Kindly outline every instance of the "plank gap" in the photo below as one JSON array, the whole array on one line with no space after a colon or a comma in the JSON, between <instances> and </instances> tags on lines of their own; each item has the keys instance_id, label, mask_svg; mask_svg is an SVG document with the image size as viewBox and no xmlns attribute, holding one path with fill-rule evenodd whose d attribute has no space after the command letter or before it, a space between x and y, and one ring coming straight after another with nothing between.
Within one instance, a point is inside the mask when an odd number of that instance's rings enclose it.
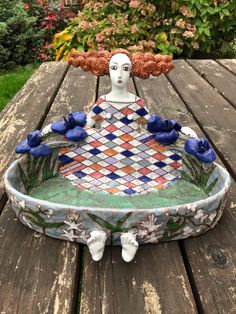
<instances>
[{"instance_id":1,"label":"plank gap","mask_svg":"<svg viewBox=\"0 0 236 314\"><path fill-rule=\"evenodd\" d=\"M224 62L225 61L227 61L227 59L215 59L214 61L221 65L223 67L234 75L236 76L236 73L228 67L226 65Z\"/></svg>"},{"instance_id":2,"label":"plank gap","mask_svg":"<svg viewBox=\"0 0 236 314\"><path fill-rule=\"evenodd\" d=\"M185 59L186 63L192 67L195 72L199 75L210 85L218 92L216 93L219 93L235 110L236 108L235 104L232 103L229 98L225 97L224 93L223 93L215 86L214 85L207 77L207 75L202 75L205 73L201 73L201 72L193 63L189 62L189 59ZM232 73L228 68L224 67L226 70ZM219 65L223 67L222 64L218 63ZM235 75L234 72L233 74ZM215 59L214 61L216 61Z\"/></svg>"},{"instance_id":3,"label":"plank gap","mask_svg":"<svg viewBox=\"0 0 236 314\"><path fill-rule=\"evenodd\" d=\"M201 124L200 120L197 117L194 112L191 108L187 103L180 93L178 93L178 90L174 82L170 77L171 76L167 76L167 78L185 106L186 108L191 114L196 123L204 135L208 140L220 159L230 174L234 179L236 182L236 174L230 164L224 157L223 155L214 143L210 137L209 137L207 132Z\"/></svg>"},{"instance_id":4,"label":"plank gap","mask_svg":"<svg viewBox=\"0 0 236 314\"><path fill-rule=\"evenodd\" d=\"M8 198L6 192L4 192L0 200L0 215L1 215L6 204L8 200Z\"/></svg>"},{"instance_id":5,"label":"plank gap","mask_svg":"<svg viewBox=\"0 0 236 314\"><path fill-rule=\"evenodd\" d=\"M74 314L80 314L81 295L82 294L83 282L83 278L84 260L84 248L87 246L83 244L80 244L79 247L80 248L79 251L80 252L78 258L79 264L78 262L79 266L77 269L78 275L78 279L76 284L75 299L74 310L71 312Z\"/></svg>"},{"instance_id":6,"label":"plank gap","mask_svg":"<svg viewBox=\"0 0 236 314\"><path fill-rule=\"evenodd\" d=\"M184 244L184 240L179 240L181 241L178 241L183 261L189 282L192 290L193 296L194 297L198 313L200 314L204 314L204 311L200 296L197 286L194 276L191 266L189 258Z\"/></svg>"}]
</instances>

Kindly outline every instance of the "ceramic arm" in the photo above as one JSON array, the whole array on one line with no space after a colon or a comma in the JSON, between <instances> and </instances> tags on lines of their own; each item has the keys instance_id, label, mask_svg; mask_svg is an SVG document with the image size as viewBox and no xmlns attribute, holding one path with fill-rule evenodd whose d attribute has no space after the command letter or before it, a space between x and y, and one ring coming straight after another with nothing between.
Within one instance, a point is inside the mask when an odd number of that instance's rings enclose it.
<instances>
[{"instance_id":1,"label":"ceramic arm","mask_svg":"<svg viewBox=\"0 0 236 314\"><path fill-rule=\"evenodd\" d=\"M41 131L42 136L45 136L52 132L51 125L53 124L50 124L46 126L42 129L42 133Z\"/></svg>"},{"instance_id":2,"label":"ceramic arm","mask_svg":"<svg viewBox=\"0 0 236 314\"><path fill-rule=\"evenodd\" d=\"M180 131L180 138L182 134L182 136L187 136L193 138L198 138L198 136L194 130L189 127L182 127Z\"/></svg>"},{"instance_id":3,"label":"ceramic arm","mask_svg":"<svg viewBox=\"0 0 236 314\"><path fill-rule=\"evenodd\" d=\"M90 127L94 127L96 123L97 122L93 119L92 118L90 115L91 114L88 114L87 119L87 121L86 126Z\"/></svg>"}]
</instances>

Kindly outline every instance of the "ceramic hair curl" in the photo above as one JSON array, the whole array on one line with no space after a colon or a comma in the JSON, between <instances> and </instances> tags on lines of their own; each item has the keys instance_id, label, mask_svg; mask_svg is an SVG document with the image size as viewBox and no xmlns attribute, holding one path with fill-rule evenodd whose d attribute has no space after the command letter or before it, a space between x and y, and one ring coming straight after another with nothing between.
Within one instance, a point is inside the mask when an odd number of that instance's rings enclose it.
<instances>
[{"instance_id":1,"label":"ceramic hair curl","mask_svg":"<svg viewBox=\"0 0 236 314\"><path fill-rule=\"evenodd\" d=\"M132 53L125 49L120 48L114 50L111 52L104 50L97 51L79 52L74 50L69 54L68 58L68 62L75 67L81 67L85 71L91 71L94 75L98 76L109 75L109 62L113 55L119 53L123 53L127 55L131 61L132 67L131 76L135 77L139 77L143 79L147 79L150 75L157 76L161 75L162 73L166 74L174 68L174 65L170 56L165 55L148 53L136 52Z\"/></svg>"}]
</instances>

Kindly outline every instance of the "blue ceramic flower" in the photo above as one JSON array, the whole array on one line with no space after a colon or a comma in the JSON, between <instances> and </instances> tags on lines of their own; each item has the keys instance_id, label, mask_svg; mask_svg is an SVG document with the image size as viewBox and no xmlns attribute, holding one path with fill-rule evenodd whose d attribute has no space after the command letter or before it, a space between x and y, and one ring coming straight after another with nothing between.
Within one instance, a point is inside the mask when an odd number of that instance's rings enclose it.
<instances>
[{"instance_id":1,"label":"blue ceramic flower","mask_svg":"<svg viewBox=\"0 0 236 314\"><path fill-rule=\"evenodd\" d=\"M86 114L83 112L75 112L69 114L68 117L64 117L64 121L60 121L52 123L51 128L53 132L61 134L66 136L67 139L71 141L76 142L83 139L87 136L87 132L83 129L82 129L86 124Z\"/></svg>"},{"instance_id":2,"label":"blue ceramic flower","mask_svg":"<svg viewBox=\"0 0 236 314\"><path fill-rule=\"evenodd\" d=\"M153 114L150 118L147 125L147 130L152 133L156 133L158 128L159 122L163 120L160 116Z\"/></svg>"},{"instance_id":3,"label":"blue ceramic flower","mask_svg":"<svg viewBox=\"0 0 236 314\"><path fill-rule=\"evenodd\" d=\"M20 154L29 153L35 157L46 156L52 153L52 149L48 146L44 144L41 144L42 140L41 133L39 130L35 130L35 131L29 133L26 140L24 140L19 144L17 146L15 150L16 153L22 153Z\"/></svg>"},{"instance_id":4,"label":"blue ceramic flower","mask_svg":"<svg viewBox=\"0 0 236 314\"><path fill-rule=\"evenodd\" d=\"M206 163L210 163L214 161L216 159L216 155L206 138L199 139L193 138L195 139L190 139L185 142L185 151L190 154L195 156L196 157L201 161Z\"/></svg>"},{"instance_id":5,"label":"blue ceramic flower","mask_svg":"<svg viewBox=\"0 0 236 314\"><path fill-rule=\"evenodd\" d=\"M152 115L148 123L147 128L149 132L156 133L155 136L156 141L160 142L159 143L167 145L172 144L178 139L179 135L179 131L181 130L181 126L177 121L173 120L166 120L156 115Z\"/></svg>"}]
</instances>

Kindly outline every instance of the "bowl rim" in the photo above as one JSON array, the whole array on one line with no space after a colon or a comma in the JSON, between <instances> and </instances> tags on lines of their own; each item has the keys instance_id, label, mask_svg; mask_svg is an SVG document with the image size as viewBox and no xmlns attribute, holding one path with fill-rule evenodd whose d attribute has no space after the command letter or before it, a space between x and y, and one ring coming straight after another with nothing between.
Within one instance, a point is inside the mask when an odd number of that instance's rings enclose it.
<instances>
[{"instance_id":1,"label":"bowl rim","mask_svg":"<svg viewBox=\"0 0 236 314\"><path fill-rule=\"evenodd\" d=\"M9 166L4 175L4 182L7 193L11 194L15 194L19 198L20 198L28 203L34 204L33 203L41 205L44 207L48 207L52 208L57 211L62 210L74 209L78 211L108 212L106 211L114 212L126 213L130 212L141 213L144 211L149 212L163 213L163 209L173 210L177 210L181 207L185 207L189 206L203 208L206 206L206 203L210 203L217 199L221 199L223 195L227 193L231 186L231 178L229 173L224 167L219 164L215 162L214 163L218 169L226 175L226 179L224 181L224 185L218 192L203 199L194 202L181 204L172 206L161 207L151 208L117 208L95 207L91 207L70 205L52 202L35 198L21 192L12 186L11 181L9 177L11 173L15 168L20 161L26 157L22 155L22 157L16 160Z\"/></svg>"}]
</instances>

